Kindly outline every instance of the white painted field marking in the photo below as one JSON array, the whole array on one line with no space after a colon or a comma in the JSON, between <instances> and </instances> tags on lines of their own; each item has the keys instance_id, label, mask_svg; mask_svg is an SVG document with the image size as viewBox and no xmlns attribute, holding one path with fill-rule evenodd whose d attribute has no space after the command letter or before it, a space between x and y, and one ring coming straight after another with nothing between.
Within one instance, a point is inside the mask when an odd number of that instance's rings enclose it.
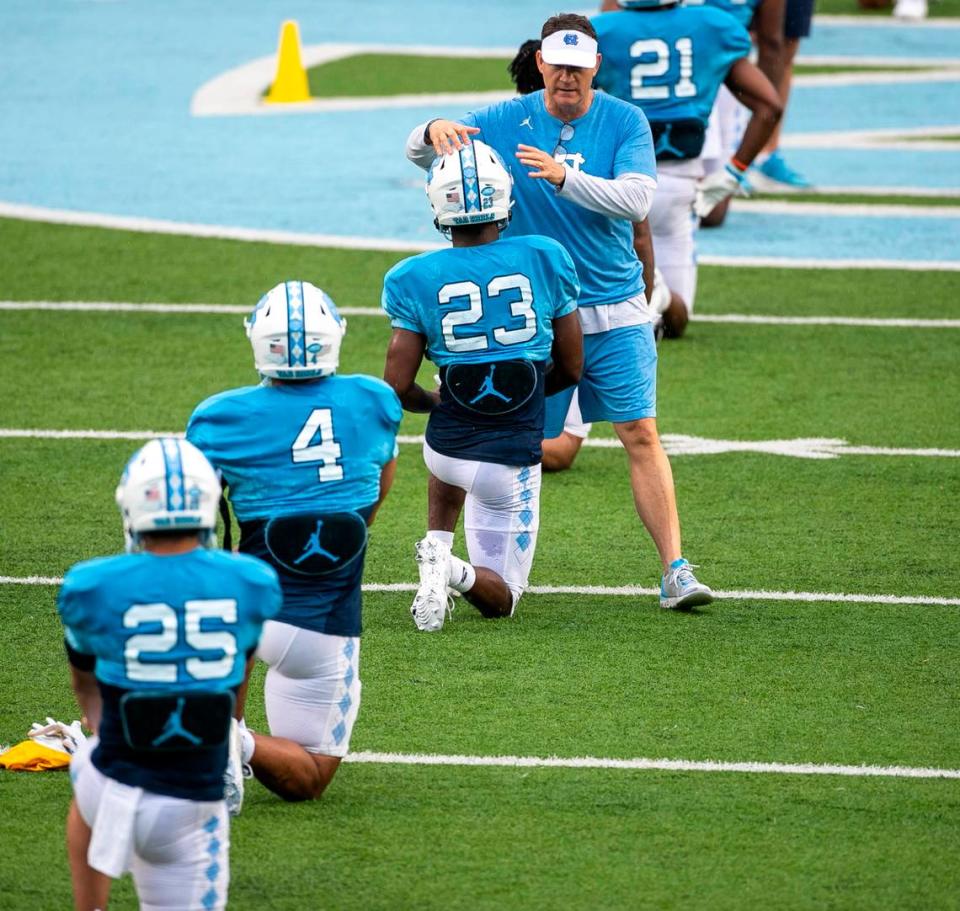
<instances>
[{"instance_id":1,"label":"white painted field marking","mask_svg":"<svg viewBox=\"0 0 960 911\"><path fill-rule=\"evenodd\" d=\"M294 105L267 104L261 95L273 80L276 69L276 56L272 54L254 60L225 72L204 84L196 91L191 101L190 111L193 116L264 115L315 112L325 110L363 109L371 107L385 107L383 98L361 98L318 99ZM302 49L303 65L308 68L359 54L399 54L415 56L433 56L483 58L513 58L516 48L484 48L348 43L305 45ZM464 103L463 99L492 93L448 93L451 104ZM435 103L433 95L415 95L416 105L429 107ZM511 92L498 92L497 97L510 97ZM346 103L331 107L330 101Z\"/></svg>"},{"instance_id":2,"label":"white painted field marking","mask_svg":"<svg viewBox=\"0 0 960 911\"><path fill-rule=\"evenodd\" d=\"M907 596L880 594L744 590L714 590L714 595L720 600L778 601L808 603L851 603L920 606L938 606L953 607L960 606L960 598L928 596ZM657 596L660 589L637 586L546 586L529 586L525 592L536 595L565 595L619 597L636 597ZM53 586L62 584L62 577L31 576L20 577L10 576L0 576L0 585ZM403 582L399 583L365 583L362 590L370 593L415 592L418 586L414 583Z\"/></svg>"},{"instance_id":3,"label":"white painted field marking","mask_svg":"<svg viewBox=\"0 0 960 911\"><path fill-rule=\"evenodd\" d=\"M960 319L888 318L830 316L787 316L748 314L695 314L691 318L693 322L726 324L843 326L879 328L960 328Z\"/></svg>"},{"instance_id":4,"label":"white painted field marking","mask_svg":"<svg viewBox=\"0 0 960 911\"><path fill-rule=\"evenodd\" d=\"M263 94L270 84L276 71L276 56L271 54L253 60L224 72L200 86L191 99L190 111L193 116L277 115L409 107L431 107L443 105L459 105L464 109L514 96L512 91L438 93L434 92L383 96L343 96L331 98L315 98L301 103L280 105L266 103ZM305 67L309 68L360 54L381 54L438 57L488 58L512 59L516 48L479 48L447 46L329 43L303 46L302 57ZM809 74L795 76L797 86L825 84L842 85L948 81L960 77L955 70L944 69L931 72ZM800 58L800 63L855 66L946 67L959 62L951 58L893 58L885 57L811 58Z\"/></svg>"},{"instance_id":5,"label":"white painted field marking","mask_svg":"<svg viewBox=\"0 0 960 911\"><path fill-rule=\"evenodd\" d=\"M806 189L792 188L787 188L785 184L783 189L778 189L776 193L805 198L814 198L818 196L833 195L886 196L924 197L960 199L960 189L956 188L923 187L911 186L887 186L823 185ZM780 143L785 144L786 136Z\"/></svg>"},{"instance_id":6,"label":"white painted field marking","mask_svg":"<svg viewBox=\"0 0 960 911\"><path fill-rule=\"evenodd\" d=\"M889 128L794 133L785 136L781 142L783 146L793 148L822 149L847 148L892 148L919 149L924 143L908 139L903 137L944 137L956 135L960 130L960 124L938 126ZM935 143L935 149L956 150L956 142L950 143ZM898 188L887 188L887 194L903 193L905 190Z\"/></svg>"},{"instance_id":7,"label":"white painted field marking","mask_svg":"<svg viewBox=\"0 0 960 911\"><path fill-rule=\"evenodd\" d=\"M830 438L802 438L782 440L750 441L713 439L681 434L663 434L660 439L669 456L712 455L737 452L746 452L816 460L826 460L848 455L944 458L960 458L960 450L936 448L922 448L851 446L844 439ZM0 439L101 440L147 440L163 437L183 438L183 431L137 431L0 428ZM619 449L622 445L617 438L587 438L583 445L588 448ZM398 435L397 442L403 445L423 445L423 435Z\"/></svg>"},{"instance_id":8,"label":"white painted field marking","mask_svg":"<svg viewBox=\"0 0 960 911\"><path fill-rule=\"evenodd\" d=\"M746 314L695 314L691 317L694 322L769 325L810 325L885 328L923 328L946 329L960 328L960 319L888 318L830 316L789 316ZM252 307L247 305L212 304L204 303L188 304L68 301L0 301L0 311L103 312L194 314L250 314ZM378 307L345 307L337 307L340 313L347 316L386 317L384 311Z\"/></svg>"},{"instance_id":9,"label":"white painted field marking","mask_svg":"<svg viewBox=\"0 0 960 911\"><path fill-rule=\"evenodd\" d=\"M634 758L624 759L586 757L480 756L390 753L362 751L347 754L344 761L353 763L470 767L597 769L632 771L662 771L726 773L813 775L827 775L853 777L881 777L927 779L960 779L960 770L898 766L844 765L804 763L738 762L723 761Z\"/></svg>"},{"instance_id":10,"label":"white painted field marking","mask_svg":"<svg viewBox=\"0 0 960 911\"><path fill-rule=\"evenodd\" d=\"M737 211L747 213L785 215L796 217L820 217L897 218L931 218L960 219L960 206L931 206L899 204L828 203L807 201L803 202L737 199L734 204ZM960 143L952 143L955 147Z\"/></svg>"},{"instance_id":11,"label":"white painted field marking","mask_svg":"<svg viewBox=\"0 0 960 911\"><path fill-rule=\"evenodd\" d=\"M92 227L181 236L189 236L286 245L394 252L419 252L445 248L449 244L438 242L407 241L384 238L358 237L232 227L47 208L14 203L0 202L0 216L38 222ZM872 269L922 271L960 271L960 260L834 259L705 255L697 257L701 265L811 269Z\"/></svg>"}]
</instances>

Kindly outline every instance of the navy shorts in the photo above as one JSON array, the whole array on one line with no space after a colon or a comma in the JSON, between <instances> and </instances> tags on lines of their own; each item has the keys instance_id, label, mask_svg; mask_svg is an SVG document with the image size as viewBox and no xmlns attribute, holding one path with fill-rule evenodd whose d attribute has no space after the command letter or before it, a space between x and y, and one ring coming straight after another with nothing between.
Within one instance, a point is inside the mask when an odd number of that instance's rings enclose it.
<instances>
[{"instance_id":1,"label":"navy shorts","mask_svg":"<svg viewBox=\"0 0 960 911\"><path fill-rule=\"evenodd\" d=\"M784 27L784 36L788 39L806 38L810 35L814 6L814 0L786 0L786 5Z\"/></svg>"}]
</instances>

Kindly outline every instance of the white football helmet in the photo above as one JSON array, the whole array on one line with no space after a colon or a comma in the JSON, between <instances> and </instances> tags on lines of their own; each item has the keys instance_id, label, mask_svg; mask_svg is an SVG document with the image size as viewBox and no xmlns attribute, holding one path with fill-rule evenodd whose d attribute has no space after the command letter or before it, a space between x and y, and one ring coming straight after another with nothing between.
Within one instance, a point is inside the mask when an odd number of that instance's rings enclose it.
<instances>
[{"instance_id":1,"label":"white football helmet","mask_svg":"<svg viewBox=\"0 0 960 911\"><path fill-rule=\"evenodd\" d=\"M261 298L244 324L253 349L256 368L262 376L280 379L306 379L332 375L338 367L341 341L346 331L346 322L339 314L332 299L319 288L307 282L287 281L274 287Z\"/></svg>"},{"instance_id":2,"label":"white football helmet","mask_svg":"<svg viewBox=\"0 0 960 911\"><path fill-rule=\"evenodd\" d=\"M140 535L145 532L184 531L204 531L203 544L212 546L221 492L221 484L216 472L202 452L189 442L173 438L161 438L149 442L136 452L127 464L114 496L122 516L127 547L131 552L139 549Z\"/></svg>"},{"instance_id":3,"label":"white football helmet","mask_svg":"<svg viewBox=\"0 0 960 911\"><path fill-rule=\"evenodd\" d=\"M513 180L500 155L493 148L478 140L467 140L461 149L436 158L427 174L426 192L435 216L435 225L447 236L451 227L496 222L501 231L508 225L513 204L512 196Z\"/></svg>"}]
</instances>

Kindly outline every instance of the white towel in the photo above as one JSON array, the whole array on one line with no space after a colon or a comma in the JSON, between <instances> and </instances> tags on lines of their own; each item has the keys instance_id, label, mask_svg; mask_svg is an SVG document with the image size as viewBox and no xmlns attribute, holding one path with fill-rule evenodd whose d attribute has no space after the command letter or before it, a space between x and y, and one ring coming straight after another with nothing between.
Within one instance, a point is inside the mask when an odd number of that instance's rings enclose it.
<instances>
[{"instance_id":1,"label":"white towel","mask_svg":"<svg viewBox=\"0 0 960 911\"><path fill-rule=\"evenodd\" d=\"M143 792L141 788L132 787L108 778L100 800L89 846L87 859L91 867L113 878L118 878L129 869L133 852L137 809Z\"/></svg>"}]
</instances>

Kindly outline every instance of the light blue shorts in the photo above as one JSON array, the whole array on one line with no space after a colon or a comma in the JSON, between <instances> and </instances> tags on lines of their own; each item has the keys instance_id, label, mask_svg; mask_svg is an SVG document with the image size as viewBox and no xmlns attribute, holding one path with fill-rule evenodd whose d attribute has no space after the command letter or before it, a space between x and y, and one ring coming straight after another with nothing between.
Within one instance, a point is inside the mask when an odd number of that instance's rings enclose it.
<instances>
[{"instance_id":1,"label":"light blue shorts","mask_svg":"<svg viewBox=\"0 0 960 911\"><path fill-rule=\"evenodd\" d=\"M624 422L656 416L656 383L657 353L652 324L646 323L583 336L585 369L578 387L581 413L585 422L607 421ZM545 438L554 438L561 433L573 392L572 388L546 398Z\"/></svg>"}]
</instances>

